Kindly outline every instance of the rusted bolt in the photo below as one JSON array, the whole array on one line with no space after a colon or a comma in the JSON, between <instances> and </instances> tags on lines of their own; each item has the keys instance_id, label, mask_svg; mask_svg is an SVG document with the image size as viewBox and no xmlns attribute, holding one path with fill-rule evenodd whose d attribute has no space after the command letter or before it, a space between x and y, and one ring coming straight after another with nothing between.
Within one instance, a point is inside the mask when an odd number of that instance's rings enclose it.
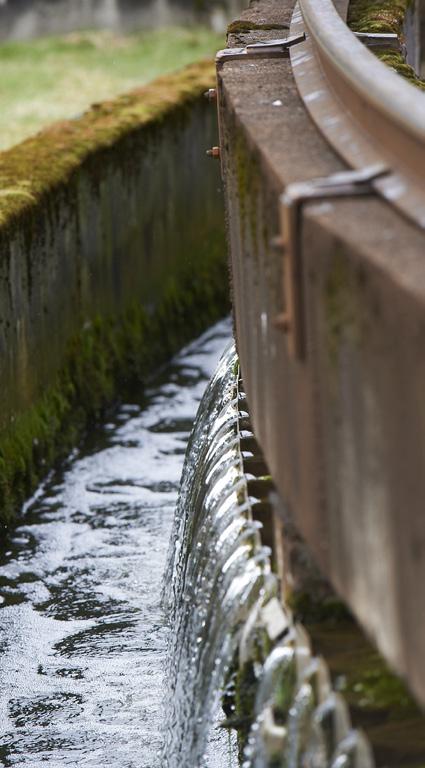
<instances>
[{"instance_id":1,"label":"rusted bolt","mask_svg":"<svg viewBox=\"0 0 425 768\"><path fill-rule=\"evenodd\" d=\"M215 146L205 152L207 155L213 158L218 159L220 158L220 147L216 146Z\"/></svg>"},{"instance_id":2,"label":"rusted bolt","mask_svg":"<svg viewBox=\"0 0 425 768\"><path fill-rule=\"evenodd\" d=\"M289 316L287 312L284 312L276 316L273 323L276 328L283 331L284 333L288 333L291 329L291 321Z\"/></svg>"},{"instance_id":3,"label":"rusted bolt","mask_svg":"<svg viewBox=\"0 0 425 768\"><path fill-rule=\"evenodd\" d=\"M285 242L282 236L281 235L277 235L277 236L272 237L270 241L270 247L274 250L281 250L281 251L285 249Z\"/></svg>"},{"instance_id":4,"label":"rusted bolt","mask_svg":"<svg viewBox=\"0 0 425 768\"><path fill-rule=\"evenodd\" d=\"M209 88L204 94L205 97L208 101L213 102L217 100L217 89L215 88Z\"/></svg>"}]
</instances>

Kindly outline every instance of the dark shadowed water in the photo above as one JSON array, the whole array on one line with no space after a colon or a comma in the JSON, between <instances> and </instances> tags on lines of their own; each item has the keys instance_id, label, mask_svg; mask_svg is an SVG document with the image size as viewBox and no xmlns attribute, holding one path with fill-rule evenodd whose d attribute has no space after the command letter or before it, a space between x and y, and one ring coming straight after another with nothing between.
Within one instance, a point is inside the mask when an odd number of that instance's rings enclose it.
<instances>
[{"instance_id":1,"label":"dark shadowed water","mask_svg":"<svg viewBox=\"0 0 425 768\"><path fill-rule=\"evenodd\" d=\"M160 768L159 752L162 741L164 673L168 632L160 603L166 557L187 439L204 389L230 336L230 324L225 320L183 351L152 381L142 404L124 405L60 470L53 473L26 507L22 524L9 535L0 556L0 765L27 768L47 763L52 768L63 766L138 768ZM226 768L231 762L221 739L214 746L209 764Z\"/></svg>"}]
</instances>

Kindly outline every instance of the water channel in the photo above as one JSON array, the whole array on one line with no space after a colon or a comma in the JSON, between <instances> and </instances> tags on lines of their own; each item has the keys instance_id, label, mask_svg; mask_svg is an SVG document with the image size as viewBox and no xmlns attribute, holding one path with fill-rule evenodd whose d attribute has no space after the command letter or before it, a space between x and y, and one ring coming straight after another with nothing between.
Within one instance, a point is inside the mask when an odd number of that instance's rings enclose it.
<instances>
[{"instance_id":1,"label":"water channel","mask_svg":"<svg viewBox=\"0 0 425 768\"><path fill-rule=\"evenodd\" d=\"M159 768L163 729L164 690L168 631L161 603L164 570L186 444L203 391L231 334L230 321L223 321L190 345L152 379L140 402L123 405L59 468L55 470L27 504L20 525L8 534L0 556L0 765L27 768L47 762L50 768L62 766L138 768ZM227 740L213 735L208 766L226 768L232 763Z\"/></svg>"}]
</instances>

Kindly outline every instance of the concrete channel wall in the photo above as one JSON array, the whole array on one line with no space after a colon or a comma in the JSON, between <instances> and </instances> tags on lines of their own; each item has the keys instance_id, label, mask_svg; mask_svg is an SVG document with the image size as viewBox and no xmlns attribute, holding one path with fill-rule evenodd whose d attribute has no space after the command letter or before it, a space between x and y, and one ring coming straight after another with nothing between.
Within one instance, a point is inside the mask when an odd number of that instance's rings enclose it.
<instances>
[{"instance_id":1,"label":"concrete channel wall","mask_svg":"<svg viewBox=\"0 0 425 768\"><path fill-rule=\"evenodd\" d=\"M56 125L0 156L0 519L9 519L55 458L69 449L83 430L120 395L125 396L133 385L140 391L152 367L169 357L180 345L228 311L227 280L222 202L218 169L207 159L204 149L216 140L217 122L202 94L214 81L214 64L207 62L193 66L110 103L99 104L80 119Z\"/></svg>"},{"instance_id":2,"label":"concrete channel wall","mask_svg":"<svg viewBox=\"0 0 425 768\"><path fill-rule=\"evenodd\" d=\"M316 201L304 206L300 242L301 261L299 283L305 332L305 358L292 358L285 333L275 322L284 308L283 254L275 248L275 237L281 235L279 197L288 184L330 174L342 169L342 164L312 125L298 94L288 59L229 61L218 70L221 158L227 209L237 341L245 389L255 432L283 500L321 569L353 611L395 669L404 676L420 701L425 704L425 613L422 586L425 581L424 507L425 503L425 365L425 270L423 234L379 199ZM292 13L292 0L255 0L239 21L232 23L229 46L284 36Z\"/></svg>"},{"instance_id":3,"label":"concrete channel wall","mask_svg":"<svg viewBox=\"0 0 425 768\"><path fill-rule=\"evenodd\" d=\"M79 29L100 28L108 28L124 32L146 27L150 28L163 25L205 23L209 24L218 31L224 31L226 27L226 19L235 13L242 6L238 0L216 0L212 3L205 0L4 0L0 4L0 39L22 40L46 35L64 33Z\"/></svg>"}]
</instances>

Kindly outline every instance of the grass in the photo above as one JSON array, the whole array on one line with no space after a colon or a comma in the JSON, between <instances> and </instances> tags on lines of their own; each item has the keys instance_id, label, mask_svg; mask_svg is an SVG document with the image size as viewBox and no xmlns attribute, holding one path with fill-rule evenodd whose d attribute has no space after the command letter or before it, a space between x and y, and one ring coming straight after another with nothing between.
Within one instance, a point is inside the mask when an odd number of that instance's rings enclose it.
<instances>
[{"instance_id":1,"label":"grass","mask_svg":"<svg viewBox=\"0 0 425 768\"><path fill-rule=\"evenodd\" d=\"M162 74L166 74L206 56L213 55L223 44L223 37L204 27L186 29L173 27L140 32L132 35L121 36L108 31L90 31L20 43L10 42L0 46L0 150L10 148L54 121L80 116L91 104L111 98L142 85Z\"/></svg>"}]
</instances>

